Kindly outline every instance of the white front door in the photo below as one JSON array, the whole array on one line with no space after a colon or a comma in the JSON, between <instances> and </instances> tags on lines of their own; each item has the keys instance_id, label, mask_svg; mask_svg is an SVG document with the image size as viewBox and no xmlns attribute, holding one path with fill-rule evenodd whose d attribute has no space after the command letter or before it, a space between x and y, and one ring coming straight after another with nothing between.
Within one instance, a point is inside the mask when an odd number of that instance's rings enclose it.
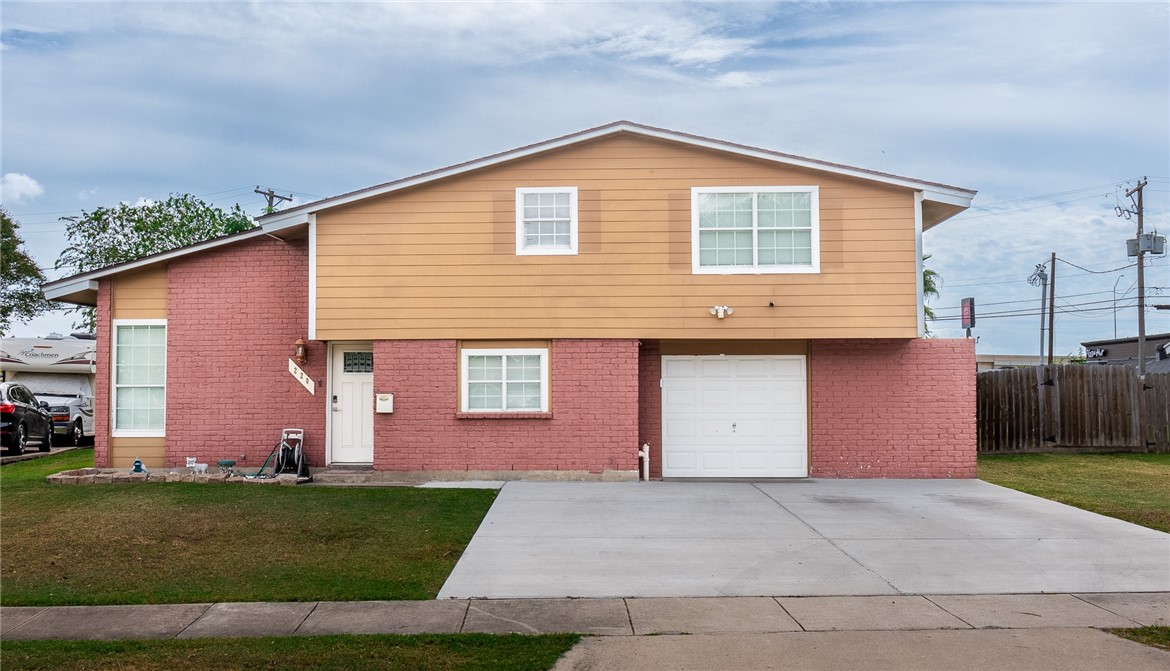
<instances>
[{"instance_id":1,"label":"white front door","mask_svg":"<svg viewBox=\"0 0 1170 671\"><path fill-rule=\"evenodd\" d=\"M727 477L732 478L807 477L807 421L805 356L768 355L764 356L664 356L662 361L663 477Z\"/></svg>"},{"instance_id":2,"label":"white front door","mask_svg":"<svg viewBox=\"0 0 1170 671\"><path fill-rule=\"evenodd\" d=\"M360 344L336 344L332 347L331 370L331 447L330 463L343 464L373 464L373 359L372 344Z\"/></svg>"}]
</instances>

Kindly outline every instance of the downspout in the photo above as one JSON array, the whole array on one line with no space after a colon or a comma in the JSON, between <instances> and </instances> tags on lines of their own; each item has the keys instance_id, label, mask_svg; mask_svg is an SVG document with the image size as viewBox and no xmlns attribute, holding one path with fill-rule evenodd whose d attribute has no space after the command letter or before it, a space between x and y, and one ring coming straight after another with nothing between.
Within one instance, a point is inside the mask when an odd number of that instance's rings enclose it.
<instances>
[{"instance_id":1,"label":"downspout","mask_svg":"<svg viewBox=\"0 0 1170 671\"><path fill-rule=\"evenodd\" d=\"M645 481L650 481L650 453L651 449L649 443L644 443L638 452L638 456L640 460L640 480Z\"/></svg>"}]
</instances>

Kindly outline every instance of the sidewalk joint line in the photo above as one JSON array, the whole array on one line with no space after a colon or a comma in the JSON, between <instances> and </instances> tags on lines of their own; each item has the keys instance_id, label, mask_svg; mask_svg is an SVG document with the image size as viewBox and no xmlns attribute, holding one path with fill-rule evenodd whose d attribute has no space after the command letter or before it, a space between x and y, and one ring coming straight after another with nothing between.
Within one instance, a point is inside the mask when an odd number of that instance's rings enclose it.
<instances>
[{"instance_id":1,"label":"sidewalk joint line","mask_svg":"<svg viewBox=\"0 0 1170 671\"><path fill-rule=\"evenodd\" d=\"M316 610L322 602L318 601L313 603L313 606L292 631L291 634L295 635L304 624L307 620Z\"/></svg>"},{"instance_id":2,"label":"sidewalk joint line","mask_svg":"<svg viewBox=\"0 0 1170 671\"><path fill-rule=\"evenodd\" d=\"M463 616L460 625L459 629L459 633L464 633L464 631L469 611L470 611L471 599L465 599L465 608Z\"/></svg>"},{"instance_id":3,"label":"sidewalk joint line","mask_svg":"<svg viewBox=\"0 0 1170 671\"><path fill-rule=\"evenodd\" d=\"M198 616L193 619L171 638L177 639L183 633L206 615L215 604L216 603L210 603Z\"/></svg>"},{"instance_id":4,"label":"sidewalk joint line","mask_svg":"<svg viewBox=\"0 0 1170 671\"><path fill-rule=\"evenodd\" d=\"M977 627L956 614L950 611L940 604L936 602L927 595L924 594L920 596L940 609L973 629L981 629L981 627Z\"/></svg>"},{"instance_id":5,"label":"sidewalk joint line","mask_svg":"<svg viewBox=\"0 0 1170 671\"><path fill-rule=\"evenodd\" d=\"M772 598L782 610L786 614L800 627L802 633L808 631L800 621L786 609L786 608L780 601L780 597L774 596L770 598Z\"/></svg>"},{"instance_id":6,"label":"sidewalk joint line","mask_svg":"<svg viewBox=\"0 0 1170 671\"><path fill-rule=\"evenodd\" d=\"M1140 627L1147 626L1142 623L1129 617L1116 612L1105 607L1087 600L1075 593L1069 593L1069 595L1091 606L1098 608L1116 616L1134 623Z\"/></svg>"},{"instance_id":7,"label":"sidewalk joint line","mask_svg":"<svg viewBox=\"0 0 1170 671\"><path fill-rule=\"evenodd\" d=\"M621 598L627 615L627 619L630 626L630 632L633 637L638 635L633 624L632 619L632 615L630 611L628 602L628 598Z\"/></svg>"}]
</instances>

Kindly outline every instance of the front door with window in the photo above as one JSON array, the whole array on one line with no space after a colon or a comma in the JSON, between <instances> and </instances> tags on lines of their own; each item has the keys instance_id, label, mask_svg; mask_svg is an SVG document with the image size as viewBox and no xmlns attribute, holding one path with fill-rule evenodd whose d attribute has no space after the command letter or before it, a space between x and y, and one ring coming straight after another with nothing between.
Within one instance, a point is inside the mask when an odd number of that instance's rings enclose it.
<instances>
[{"instance_id":1,"label":"front door with window","mask_svg":"<svg viewBox=\"0 0 1170 671\"><path fill-rule=\"evenodd\" d=\"M373 353L371 344L340 344L333 347L331 361L331 451L330 462L334 464L373 464Z\"/></svg>"}]
</instances>

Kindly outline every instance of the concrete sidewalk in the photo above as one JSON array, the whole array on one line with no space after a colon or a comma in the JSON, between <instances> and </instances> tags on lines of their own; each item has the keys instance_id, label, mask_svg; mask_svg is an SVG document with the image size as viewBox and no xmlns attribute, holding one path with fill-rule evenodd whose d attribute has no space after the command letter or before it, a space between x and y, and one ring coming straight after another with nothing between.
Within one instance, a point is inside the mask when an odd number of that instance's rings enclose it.
<instances>
[{"instance_id":1,"label":"concrete sidewalk","mask_svg":"<svg viewBox=\"0 0 1170 671\"><path fill-rule=\"evenodd\" d=\"M654 634L693 634L752 635L782 632L887 631L1100 628L1170 625L1170 593L1124 593L1009 595L892 595L886 596L449 600L425 601L185 604L130 606L0 607L0 640L53 639L95 640L348 634L479 633L522 633L573 632L603 636L638 636Z\"/></svg>"}]
</instances>

